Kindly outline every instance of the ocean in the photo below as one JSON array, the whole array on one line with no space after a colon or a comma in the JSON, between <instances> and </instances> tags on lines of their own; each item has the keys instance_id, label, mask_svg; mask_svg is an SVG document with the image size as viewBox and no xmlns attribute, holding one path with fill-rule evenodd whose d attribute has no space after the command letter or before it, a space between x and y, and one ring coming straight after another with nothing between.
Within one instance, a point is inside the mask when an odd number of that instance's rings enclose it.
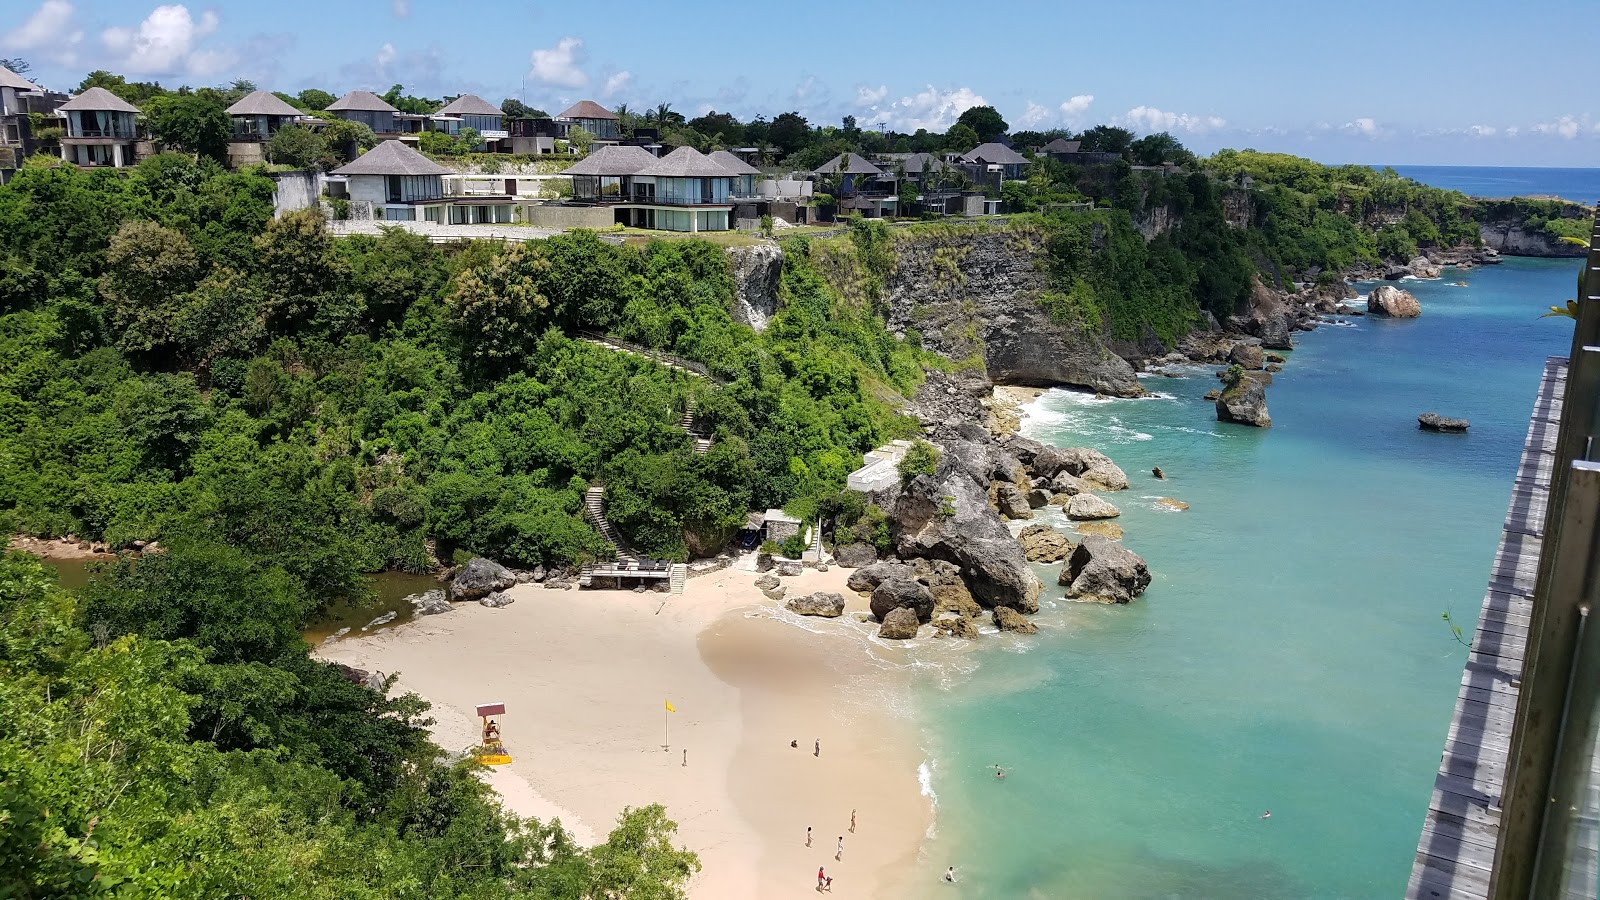
<instances>
[{"instance_id":1,"label":"ocean","mask_svg":"<svg viewBox=\"0 0 1600 900\"><path fill-rule=\"evenodd\" d=\"M1055 445L1096 447L1127 471L1133 487L1106 497L1121 508L1126 545L1146 558L1155 580L1146 594L1128 606L1106 607L1064 601L1050 565L1037 637L991 644L967 671L922 679L916 692L938 822L923 857L930 890L947 865L957 866L962 898L1358 898L1399 896L1404 891L1466 653L1441 615L1472 634L1544 357L1567 352L1572 325L1539 314L1572 295L1578 260L1509 259L1503 264L1405 284L1423 303L1422 318L1402 322L1362 318L1303 334L1268 393L1272 429L1220 425L1203 394L1217 384L1213 367L1195 367L1183 378L1146 377L1153 399L1111 400L1054 389L1033 406L1024 433ZM1472 421L1467 435L1422 433L1415 416L1431 410ZM1188 511L1168 512L1154 502L1165 495L1191 503Z\"/></svg>"},{"instance_id":2,"label":"ocean","mask_svg":"<svg viewBox=\"0 0 1600 900\"><path fill-rule=\"evenodd\" d=\"M1392 167L1400 174L1431 186L1460 191L1474 197L1499 198L1519 196L1552 195L1576 202L1591 205L1600 202L1600 169L1588 168L1437 166L1397 165Z\"/></svg>"}]
</instances>

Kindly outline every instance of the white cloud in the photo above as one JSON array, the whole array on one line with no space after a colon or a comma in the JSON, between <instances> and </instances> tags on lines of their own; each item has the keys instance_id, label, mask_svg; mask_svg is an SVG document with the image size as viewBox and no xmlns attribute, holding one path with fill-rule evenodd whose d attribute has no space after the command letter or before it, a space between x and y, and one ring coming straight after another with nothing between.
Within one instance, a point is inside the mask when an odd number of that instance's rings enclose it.
<instances>
[{"instance_id":1,"label":"white cloud","mask_svg":"<svg viewBox=\"0 0 1600 900\"><path fill-rule=\"evenodd\" d=\"M914 95L906 96L887 105L873 104L869 111L889 127L896 130L911 131L923 128L933 131L944 131L967 109L974 106L986 105L988 101L965 86L951 90L940 90L930 85L925 90Z\"/></svg>"},{"instance_id":2,"label":"white cloud","mask_svg":"<svg viewBox=\"0 0 1600 900\"><path fill-rule=\"evenodd\" d=\"M392 11L395 16L401 18L406 18L410 16L411 9L410 0L392 0Z\"/></svg>"},{"instance_id":3,"label":"white cloud","mask_svg":"<svg viewBox=\"0 0 1600 900\"><path fill-rule=\"evenodd\" d=\"M1148 132L1177 132L1200 133L1225 127L1227 123L1225 119L1215 116L1203 116L1165 111L1152 107L1140 106L1132 109L1117 121L1127 127Z\"/></svg>"},{"instance_id":4,"label":"white cloud","mask_svg":"<svg viewBox=\"0 0 1600 900\"><path fill-rule=\"evenodd\" d=\"M1382 134L1383 130L1372 117L1358 117L1342 126L1343 131L1354 133L1367 137L1376 137Z\"/></svg>"},{"instance_id":5,"label":"white cloud","mask_svg":"<svg viewBox=\"0 0 1600 900\"><path fill-rule=\"evenodd\" d=\"M1070 118L1079 116L1086 112L1094 100L1094 95L1075 95L1059 105L1059 109L1063 116Z\"/></svg>"},{"instance_id":6,"label":"white cloud","mask_svg":"<svg viewBox=\"0 0 1600 900\"><path fill-rule=\"evenodd\" d=\"M1532 131L1539 134L1548 135L1555 135L1568 140L1577 138L1582 126L1578 119L1570 115L1564 115L1554 122L1540 123L1532 126Z\"/></svg>"},{"instance_id":7,"label":"white cloud","mask_svg":"<svg viewBox=\"0 0 1600 900\"><path fill-rule=\"evenodd\" d=\"M220 20L214 11L206 10L196 22L185 5L174 4L158 6L135 28L117 26L103 30L101 42L116 61L111 67L131 75L156 74L179 74L210 75L232 62L232 55L221 51L204 51L197 47L197 43L217 30Z\"/></svg>"},{"instance_id":8,"label":"white cloud","mask_svg":"<svg viewBox=\"0 0 1600 900\"><path fill-rule=\"evenodd\" d=\"M1493 126L1475 124L1468 127L1467 133L1475 137L1484 138L1493 137L1498 133L1498 129Z\"/></svg>"},{"instance_id":9,"label":"white cloud","mask_svg":"<svg viewBox=\"0 0 1600 900\"><path fill-rule=\"evenodd\" d=\"M857 85L856 104L864 108L871 108L875 107L888 97L889 90L886 85L880 85L875 88L865 85Z\"/></svg>"},{"instance_id":10,"label":"white cloud","mask_svg":"<svg viewBox=\"0 0 1600 900\"><path fill-rule=\"evenodd\" d=\"M68 0L45 0L26 21L0 38L0 45L9 49L38 51L62 64L70 64L76 61L75 47L82 41L83 33L76 25L74 8Z\"/></svg>"},{"instance_id":11,"label":"white cloud","mask_svg":"<svg viewBox=\"0 0 1600 900\"><path fill-rule=\"evenodd\" d=\"M633 77L630 71L621 71L609 76L606 80L601 92L603 97L610 97L627 88L632 82Z\"/></svg>"},{"instance_id":12,"label":"white cloud","mask_svg":"<svg viewBox=\"0 0 1600 900\"><path fill-rule=\"evenodd\" d=\"M1051 109L1031 101L1027 101L1025 111L1019 118L1018 124L1030 129L1045 124L1051 115Z\"/></svg>"},{"instance_id":13,"label":"white cloud","mask_svg":"<svg viewBox=\"0 0 1600 900\"><path fill-rule=\"evenodd\" d=\"M379 49L375 57L375 62L381 71L397 57L397 52L392 43L385 42Z\"/></svg>"},{"instance_id":14,"label":"white cloud","mask_svg":"<svg viewBox=\"0 0 1600 900\"><path fill-rule=\"evenodd\" d=\"M580 67L584 59L582 38L567 36L560 39L554 47L533 50L530 56L532 77L547 84L571 88L585 87L590 79Z\"/></svg>"},{"instance_id":15,"label":"white cloud","mask_svg":"<svg viewBox=\"0 0 1600 900\"><path fill-rule=\"evenodd\" d=\"M1504 131L1504 135L1509 138L1515 137L1519 135L1521 130L1519 126L1508 126Z\"/></svg>"}]
</instances>

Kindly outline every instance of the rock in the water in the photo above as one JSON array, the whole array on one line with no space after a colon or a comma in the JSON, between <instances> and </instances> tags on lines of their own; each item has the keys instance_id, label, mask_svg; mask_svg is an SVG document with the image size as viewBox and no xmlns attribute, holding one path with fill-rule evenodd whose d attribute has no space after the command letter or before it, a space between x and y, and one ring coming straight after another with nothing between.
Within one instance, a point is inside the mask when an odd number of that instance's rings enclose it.
<instances>
[{"instance_id":1,"label":"rock in the water","mask_svg":"<svg viewBox=\"0 0 1600 900\"><path fill-rule=\"evenodd\" d=\"M413 606L415 615L434 615L448 612L452 609L444 590L435 589L408 596L405 600Z\"/></svg>"},{"instance_id":2,"label":"rock in the water","mask_svg":"<svg viewBox=\"0 0 1600 900\"><path fill-rule=\"evenodd\" d=\"M1420 317L1421 309L1416 297L1409 292L1389 285L1382 285L1372 289L1368 296L1367 313L1398 318Z\"/></svg>"},{"instance_id":3,"label":"rock in the water","mask_svg":"<svg viewBox=\"0 0 1600 900\"><path fill-rule=\"evenodd\" d=\"M871 598L871 612L882 622L892 610L904 608L912 610L919 622L927 622L932 618L935 602L932 594L924 584L912 578L900 576L886 579L873 590Z\"/></svg>"},{"instance_id":4,"label":"rock in the water","mask_svg":"<svg viewBox=\"0 0 1600 900\"><path fill-rule=\"evenodd\" d=\"M1272 363L1265 366L1265 371L1270 374L1276 373L1282 371L1283 366L1280 364Z\"/></svg>"},{"instance_id":5,"label":"rock in the water","mask_svg":"<svg viewBox=\"0 0 1600 900\"><path fill-rule=\"evenodd\" d=\"M1425 256L1419 256L1414 258L1409 262L1407 267L1416 278L1441 278L1442 271L1441 267L1435 264Z\"/></svg>"},{"instance_id":6,"label":"rock in the water","mask_svg":"<svg viewBox=\"0 0 1600 900\"><path fill-rule=\"evenodd\" d=\"M448 585L449 600L462 601L479 599L495 591L503 590L516 584L516 578L509 569L487 558L475 557L469 561L457 572Z\"/></svg>"},{"instance_id":7,"label":"rock in the water","mask_svg":"<svg viewBox=\"0 0 1600 900\"><path fill-rule=\"evenodd\" d=\"M394 620L397 616L397 612L390 611L375 618L360 629L364 632L376 627L386 624Z\"/></svg>"},{"instance_id":8,"label":"rock in the water","mask_svg":"<svg viewBox=\"0 0 1600 900\"><path fill-rule=\"evenodd\" d=\"M514 602L514 598L509 593L502 591L496 591L482 598L478 601L482 606L493 608L502 608L509 605Z\"/></svg>"},{"instance_id":9,"label":"rock in the water","mask_svg":"<svg viewBox=\"0 0 1600 900\"><path fill-rule=\"evenodd\" d=\"M935 637L949 636L969 640L976 639L979 635L977 627L969 616L954 614L949 614L935 618L932 623L936 631Z\"/></svg>"},{"instance_id":10,"label":"rock in the water","mask_svg":"<svg viewBox=\"0 0 1600 900\"><path fill-rule=\"evenodd\" d=\"M1027 501L1030 508L1037 509L1047 506L1051 497L1051 492L1041 488L1032 488L1027 493Z\"/></svg>"},{"instance_id":11,"label":"rock in the water","mask_svg":"<svg viewBox=\"0 0 1600 900\"><path fill-rule=\"evenodd\" d=\"M1128 490L1129 484L1126 474L1117 466L1109 462L1096 464L1084 472L1081 477L1083 481L1092 487L1110 491Z\"/></svg>"},{"instance_id":12,"label":"rock in the water","mask_svg":"<svg viewBox=\"0 0 1600 900\"><path fill-rule=\"evenodd\" d=\"M320 643L326 645L334 642L342 638L351 631L351 627L342 627L331 634Z\"/></svg>"},{"instance_id":13,"label":"rock in the water","mask_svg":"<svg viewBox=\"0 0 1600 900\"><path fill-rule=\"evenodd\" d=\"M1152 470L1152 476L1159 480L1165 480L1166 477L1163 471L1160 467L1154 467Z\"/></svg>"},{"instance_id":14,"label":"rock in the water","mask_svg":"<svg viewBox=\"0 0 1600 900\"><path fill-rule=\"evenodd\" d=\"M1014 610L1003 607L996 607L993 611L993 621L996 627L1003 631L1027 634L1037 633L1037 626L1024 616Z\"/></svg>"},{"instance_id":15,"label":"rock in the water","mask_svg":"<svg viewBox=\"0 0 1600 900\"><path fill-rule=\"evenodd\" d=\"M1191 506L1186 502L1172 498L1162 497L1155 501L1157 506L1167 509L1177 511L1188 510Z\"/></svg>"},{"instance_id":16,"label":"rock in the water","mask_svg":"<svg viewBox=\"0 0 1600 900\"><path fill-rule=\"evenodd\" d=\"M1222 391L1215 402L1217 418L1219 422L1230 422L1258 427L1271 427L1271 419L1267 408L1265 385L1260 378L1246 374Z\"/></svg>"},{"instance_id":17,"label":"rock in the water","mask_svg":"<svg viewBox=\"0 0 1600 900\"><path fill-rule=\"evenodd\" d=\"M1230 354L1230 362L1246 369L1260 370L1264 367L1265 362L1263 348L1258 344L1242 342L1234 346Z\"/></svg>"},{"instance_id":18,"label":"rock in the water","mask_svg":"<svg viewBox=\"0 0 1600 900\"><path fill-rule=\"evenodd\" d=\"M981 606L973 596L963 577L959 566L944 560L922 558L913 560L909 566L916 580L927 588L934 600L934 615L946 611L952 611L971 617L979 614Z\"/></svg>"},{"instance_id":19,"label":"rock in the water","mask_svg":"<svg viewBox=\"0 0 1600 900\"><path fill-rule=\"evenodd\" d=\"M1047 447L1036 454L1034 461L1034 471L1037 475L1053 478L1060 472L1065 472L1079 477L1096 465L1111 465L1113 461L1098 451L1084 447L1066 448Z\"/></svg>"},{"instance_id":20,"label":"rock in the water","mask_svg":"<svg viewBox=\"0 0 1600 900\"><path fill-rule=\"evenodd\" d=\"M1060 472L1053 477L1050 483L1051 490L1056 494L1061 494L1069 497L1092 490L1090 486L1082 479L1068 472Z\"/></svg>"},{"instance_id":21,"label":"rock in the water","mask_svg":"<svg viewBox=\"0 0 1600 900\"><path fill-rule=\"evenodd\" d=\"M996 506L1003 516L1009 519L1028 519L1033 517L1032 507L1028 503L1027 496L1013 484L1001 483L995 487L995 498Z\"/></svg>"},{"instance_id":22,"label":"rock in the water","mask_svg":"<svg viewBox=\"0 0 1600 900\"><path fill-rule=\"evenodd\" d=\"M1097 535L1088 535L1064 564L1058 582L1067 587L1066 597L1102 603L1127 603L1144 592L1152 579L1144 560L1118 543Z\"/></svg>"},{"instance_id":23,"label":"rock in the water","mask_svg":"<svg viewBox=\"0 0 1600 900\"><path fill-rule=\"evenodd\" d=\"M787 609L801 615L825 617L838 617L843 613L846 600L841 594L830 592L817 592L811 594L790 598L785 605Z\"/></svg>"},{"instance_id":24,"label":"rock in the water","mask_svg":"<svg viewBox=\"0 0 1600 900\"><path fill-rule=\"evenodd\" d=\"M1121 526L1113 522L1102 520L1091 520L1074 523L1074 530L1081 535L1099 535L1112 540L1121 540L1124 536L1124 531Z\"/></svg>"},{"instance_id":25,"label":"rock in the water","mask_svg":"<svg viewBox=\"0 0 1600 900\"><path fill-rule=\"evenodd\" d=\"M1096 519L1105 519L1117 517L1120 513L1116 506L1094 494L1084 493L1073 497L1065 508L1066 513L1069 518L1077 520Z\"/></svg>"},{"instance_id":26,"label":"rock in the water","mask_svg":"<svg viewBox=\"0 0 1600 900\"><path fill-rule=\"evenodd\" d=\"M835 561L839 566L847 568L859 568L868 566L877 561L878 557L876 548L870 544L858 542L835 548L834 555Z\"/></svg>"},{"instance_id":27,"label":"rock in the water","mask_svg":"<svg viewBox=\"0 0 1600 900\"><path fill-rule=\"evenodd\" d=\"M1204 395L1203 399L1210 401L1216 401L1221 395L1221 389L1212 389Z\"/></svg>"},{"instance_id":28,"label":"rock in the water","mask_svg":"<svg viewBox=\"0 0 1600 900\"><path fill-rule=\"evenodd\" d=\"M1037 524L1025 527L1019 536L1026 557L1030 562L1047 563L1062 560L1075 548L1068 538L1047 525Z\"/></svg>"},{"instance_id":29,"label":"rock in the water","mask_svg":"<svg viewBox=\"0 0 1600 900\"><path fill-rule=\"evenodd\" d=\"M799 576L803 571L803 565L801 561L795 560L782 559L775 562L774 570L778 576L790 577Z\"/></svg>"},{"instance_id":30,"label":"rock in the water","mask_svg":"<svg viewBox=\"0 0 1600 900\"><path fill-rule=\"evenodd\" d=\"M1042 587L1008 528L988 506L987 483L975 480L946 453L942 455L936 474L915 477L896 501L890 519L899 557L943 559L960 567L973 594L985 604L1014 606L1022 610L1036 609Z\"/></svg>"},{"instance_id":31,"label":"rock in the water","mask_svg":"<svg viewBox=\"0 0 1600 900\"><path fill-rule=\"evenodd\" d=\"M779 578L775 575L771 573L766 573L757 578L754 583L757 588L763 591L769 591L778 588L780 584Z\"/></svg>"},{"instance_id":32,"label":"rock in the water","mask_svg":"<svg viewBox=\"0 0 1600 900\"><path fill-rule=\"evenodd\" d=\"M1464 419L1449 418L1430 412L1418 416L1419 427L1424 430L1439 432L1451 432L1458 433L1465 432L1470 427L1470 423Z\"/></svg>"},{"instance_id":33,"label":"rock in the water","mask_svg":"<svg viewBox=\"0 0 1600 900\"><path fill-rule=\"evenodd\" d=\"M897 608L890 611L883 619L877 636L885 639L902 640L915 638L920 624L918 617L912 610L905 608Z\"/></svg>"}]
</instances>

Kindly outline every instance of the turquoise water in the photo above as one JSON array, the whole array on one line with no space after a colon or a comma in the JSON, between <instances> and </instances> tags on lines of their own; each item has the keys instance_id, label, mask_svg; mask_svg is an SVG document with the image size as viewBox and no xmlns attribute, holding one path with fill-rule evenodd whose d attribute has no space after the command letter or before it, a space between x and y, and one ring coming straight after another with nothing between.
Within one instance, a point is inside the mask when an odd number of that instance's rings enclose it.
<instances>
[{"instance_id":1,"label":"turquoise water","mask_svg":"<svg viewBox=\"0 0 1600 900\"><path fill-rule=\"evenodd\" d=\"M1471 196L1490 198L1537 195L1553 195L1584 204L1593 204L1600 200L1600 168L1438 166L1398 165L1392 167L1402 175L1432 186L1461 191Z\"/></svg>"},{"instance_id":2,"label":"turquoise water","mask_svg":"<svg viewBox=\"0 0 1600 900\"><path fill-rule=\"evenodd\" d=\"M1393 897L1403 892L1466 653L1440 617L1448 609L1471 634L1544 357L1567 352L1572 325L1537 315L1571 295L1578 261L1518 260L1474 271L1404 285L1418 295L1425 314L1412 322L1365 319L1303 335L1269 392L1271 430L1219 425L1202 394L1217 384L1209 367L1180 380L1155 377L1143 383L1161 399L1098 401L1081 394L1049 392L1024 429L1044 441L1101 448L1129 473L1132 489L1107 496L1122 509L1127 545L1147 558L1155 580L1145 596L1126 607L1065 603L1050 566L1039 636L1009 647L998 637L972 673L919 687L939 818L925 861L931 884L946 865L957 865L962 898ZM1414 417L1428 410L1472 420L1465 436L1421 433ZM1162 495L1188 501L1186 512L1160 511L1152 501ZM997 762L1010 770L1002 783L986 767ZM1157 464L1170 476L1160 483L1149 472Z\"/></svg>"}]
</instances>

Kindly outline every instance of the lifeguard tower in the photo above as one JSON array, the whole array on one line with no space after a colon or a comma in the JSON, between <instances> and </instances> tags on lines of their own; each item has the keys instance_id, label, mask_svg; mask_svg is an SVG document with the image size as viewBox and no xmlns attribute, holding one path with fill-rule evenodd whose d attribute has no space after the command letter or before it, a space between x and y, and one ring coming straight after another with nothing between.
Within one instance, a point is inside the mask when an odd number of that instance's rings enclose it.
<instances>
[{"instance_id":1,"label":"lifeguard tower","mask_svg":"<svg viewBox=\"0 0 1600 900\"><path fill-rule=\"evenodd\" d=\"M476 757L477 761L486 765L501 765L510 763L512 759L508 753L503 742L501 732L501 720L505 718L506 708L504 701L477 705L476 709L481 721L481 750Z\"/></svg>"}]
</instances>

